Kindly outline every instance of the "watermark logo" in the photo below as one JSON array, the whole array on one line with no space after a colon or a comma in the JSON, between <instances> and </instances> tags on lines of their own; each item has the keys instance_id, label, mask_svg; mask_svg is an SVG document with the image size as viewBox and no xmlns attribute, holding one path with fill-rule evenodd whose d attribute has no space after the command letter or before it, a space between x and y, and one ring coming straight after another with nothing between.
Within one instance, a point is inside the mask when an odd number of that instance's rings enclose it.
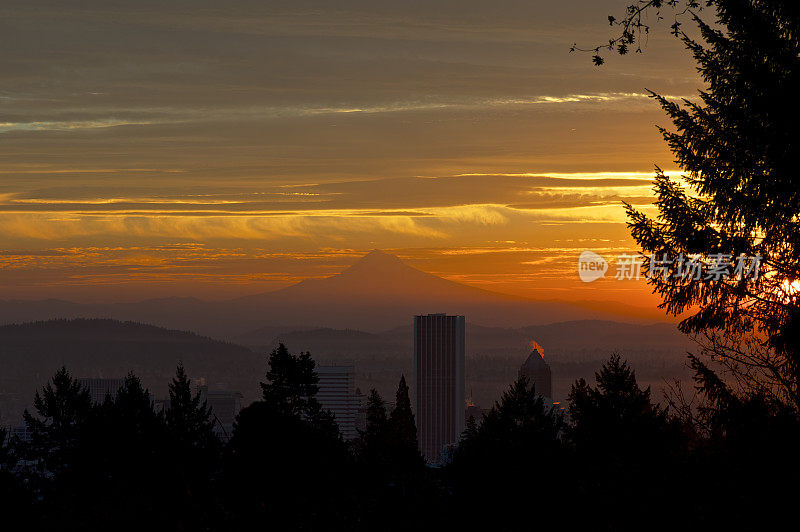
<instances>
[{"instance_id":1,"label":"watermark logo","mask_svg":"<svg viewBox=\"0 0 800 532\"><path fill-rule=\"evenodd\" d=\"M584 282L589 283L605 276L605 274L608 269L608 262L601 256L594 252L586 250L581 253L578 262L578 268L580 279Z\"/></svg>"},{"instance_id":2,"label":"watermark logo","mask_svg":"<svg viewBox=\"0 0 800 532\"><path fill-rule=\"evenodd\" d=\"M639 280L644 276L648 278L659 277L665 281L670 278L680 281L693 280L698 281L714 281L751 279L755 280L759 279L762 256L758 255L753 256L716 253L704 255L697 254L689 255L679 254L677 258L671 260L665 253L660 257L653 255L647 256L624 253L616 257L614 279L619 280ZM586 250L579 255L578 270L581 281L588 283L604 277L610 264L600 255L592 251ZM643 269L643 263L648 266Z\"/></svg>"}]
</instances>

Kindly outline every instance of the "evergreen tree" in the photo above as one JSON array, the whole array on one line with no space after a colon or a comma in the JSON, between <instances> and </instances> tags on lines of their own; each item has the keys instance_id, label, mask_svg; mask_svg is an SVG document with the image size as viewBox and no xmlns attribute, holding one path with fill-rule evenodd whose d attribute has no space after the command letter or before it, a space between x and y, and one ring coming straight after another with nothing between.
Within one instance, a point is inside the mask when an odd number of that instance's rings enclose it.
<instances>
[{"instance_id":1,"label":"evergreen tree","mask_svg":"<svg viewBox=\"0 0 800 532\"><path fill-rule=\"evenodd\" d=\"M680 458L686 451L680 427L668 417L667 411L651 401L651 389L639 387L634 371L617 355L613 355L595 376L597 385L593 387L581 378L570 388L568 413L571 421L567 434L576 451L575 464L581 471L577 492L582 497L575 501L591 515L604 514L604 525L615 530L634 530L668 500L674 509L661 523L674 528L689 517L682 513L687 507L680 504L683 467ZM626 500L626 511L602 514L617 500ZM638 476L645 471L659 482L643 484Z\"/></svg>"},{"instance_id":2,"label":"evergreen tree","mask_svg":"<svg viewBox=\"0 0 800 532\"><path fill-rule=\"evenodd\" d=\"M613 449L615 453L636 453L641 449L652 450L649 446L662 439L669 425L666 411L651 401L651 392L649 387L643 389L637 385L635 373L619 355L613 355L595 375L597 386L592 388L584 379L580 379L570 388L568 413L571 420L570 438L576 446L601 454Z\"/></svg>"},{"instance_id":3,"label":"evergreen tree","mask_svg":"<svg viewBox=\"0 0 800 532\"><path fill-rule=\"evenodd\" d=\"M441 514L436 488L432 485L424 467L425 462L417 446L416 431L405 379L401 377L397 391L395 407L388 417L385 403L377 391L372 388L367 399L367 417L365 430L360 433L360 437L356 444L358 462L360 466L362 490L360 497L365 508L363 520L364 530L405 530L419 523L433 523L434 516Z\"/></svg>"},{"instance_id":4,"label":"evergreen tree","mask_svg":"<svg viewBox=\"0 0 800 532\"><path fill-rule=\"evenodd\" d=\"M8 464L11 456L10 443L10 438L8 432L4 427L0 427L0 471L5 471L9 469Z\"/></svg>"},{"instance_id":5,"label":"evergreen tree","mask_svg":"<svg viewBox=\"0 0 800 532\"><path fill-rule=\"evenodd\" d=\"M393 442L403 448L412 450L416 453L418 448L417 431L409 397L409 390L403 374L401 376L396 393L395 407L389 418L389 424Z\"/></svg>"},{"instance_id":6,"label":"evergreen tree","mask_svg":"<svg viewBox=\"0 0 800 532\"><path fill-rule=\"evenodd\" d=\"M213 507L211 491L211 477L216 471L221 446L213 431L213 422L211 418L211 410L201 398L200 391L192 395L190 379L187 378L182 362L177 367L175 376L169 386L169 406L165 413L165 420L171 446L171 468L174 472L170 482L176 486L175 513L178 528L198 529L210 522Z\"/></svg>"},{"instance_id":7,"label":"evergreen tree","mask_svg":"<svg viewBox=\"0 0 800 532\"><path fill-rule=\"evenodd\" d=\"M315 396L318 390L317 384L319 380L314 371L315 364L308 353L302 353L298 356L291 355L285 345L281 343L269 356L269 369L266 375L267 381L260 383L263 394L263 400L278 409L292 415L300 415L305 414L309 398Z\"/></svg>"},{"instance_id":8,"label":"evergreen tree","mask_svg":"<svg viewBox=\"0 0 800 532\"><path fill-rule=\"evenodd\" d=\"M243 409L238 416L228 449L223 477L224 495L232 523L231 528L237 530L269 523L277 529L335 528L350 518L350 505L347 499L353 478L346 473L350 464L347 450L331 414L323 409L316 399L318 378L314 370L315 364L309 353L293 356L282 343L270 356L266 382L260 383L264 398Z\"/></svg>"},{"instance_id":9,"label":"evergreen tree","mask_svg":"<svg viewBox=\"0 0 800 532\"><path fill-rule=\"evenodd\" d=\"M180 446L192 448L205 448L211 445L214 441L212 413L206 402L201 400L201 396L199 391L192 395L191 382L186 375L184 367L181 362L177 367L175 376L169 385L169 406L165 413L165 420L170 433Z\"/></svg>"},{"instance_id":10,"label":"evergreen tree","mask_svg":"<svg viewBox=\"0 0 800 532\"><path fill-rule=\"evenodd\" d=\"M30 517L36 513L32 507L33 499L23 480L17 473L17 467L19 459L14 439L5 428L0 427L0 513L3 517L4 526L22 530L25 525L30 529L35 527L35 520Z\"/></svg>"},{"instance_id":11,"label":"evergreen tree","mask_svg":"<svg viewBox=\"0 0 800 532\"><path fill-rule=\"evenodd\" d=\"M314 422L326 423L328 417L324 413L316 399L319 378L315 371L315 363L309 352L302 352L298 355L294 355L289 352L285 345L281 343L269 356L269 370L266 375L267 381L260 383L263 395L263 400L277 410L287 415L303 417Z\"/></svg>"},{"instance_id":12,"label":"evergreen tree","mask_svg":"<svg viewBox=\"0 0 800 532\"><path fill-rule=\"evenodd\" d=\"M460 526L469 530L495 529L500 530L531 530L530 514L520 510L529 506L535 497L536 504L558 514L561 502L555 494L568 490L566 479L570 478L569 462L565 458L560 436L563 422L523 376L511 384L478 426L473 421L465 432L451 464L446 469L454 488L456 512L463 520ZM478 507L492 509L488 511L474 512Z\"/></svg>"},{"instance_id":13,"label":"evergreen tree","mask_svg":"<svg viewBox=\"0 0 800 532\"><path fill-rule=\"evenodd\" d=\"M396 393L395 407L389 417L387 427L387 458L390 469L395 476L407 477L416 473L425 463L424 458L419 450L416 426L409 396L409 389L402 374Z\"/></svg>"},{"instance_id":14,"label":"evergreen tree","mask_svg":"<svg viewBox=\"0 0 800 532\"><path fill-rule=\"evenodd\" d=\"M358 446L360 459L373 472L381 474L387 466L388 460L388 430L389 420L385 402L374 387L367 396L366 417L366 423L365 430L360 432Z\"/></svg>"},{"instance_id":15,"label":"evergreen tree","mask_svg":"<svg viewBox=\"0 0 800 532\"><path fill-rule=\"evenodd\" d=\"M523 447L535 441L549 445L559 442L559 434L561 427L561 419L552 409L545 405L544 400L541 395L536 393L535 386L528 381L526 377L520 376L508 389L485 417L478 430L479 438L486 437L493 439L506 439L507 445Z\"/></svg>"},{"instance_id":16,"label":"evergreen tree","mask_svg":"<svg viewBox=\"0 0 800 532\"><path fill-rule=\"evenodd\" d=\"M649 271L651 253L659 262L648 280L663 300L662 307L672 314L688 313L679 326L686 333L699 334L704 349L749 392L762 393L799 409L800 403L800 292L796 289L800 274L800 190L796 179L797 129L800 108L800 17L796 2L789 0L713 0L714 21L708 23L695 16L701 39L694 40L676 26L674 31L694 57L706 86L697 102L676 103L654 94L675 128L660 130L684 173L680 179L657 172L655 182L657 218L651 218L627 204L631 233L646 256L644 271ZM686 274L686 262L689 258L726 273L720 281ZM760 257L758 276L739 270L739 257ZM742 259L745 269L753 266L752 261Z\"/></svg>"},{"instance_id":17,"label":"evergreen tree","mask_svg":"<svg viewBox=\"0 0 800 532\"><path fill-rule=\"evenodd\" d=\"M692 454L697 482L687 482L681 489L685 501L691 501L707 529L758 530L768 528L767 519L789 520L794 504L786 490L755 491L751 487L782 485L785 471L797 471L798 413L800 409L800 238L800 193L795 162L799 138L795 131L800 112L800 4L792 0L725 0L660 2L641 0L629 5L625 17L618 22L624 35L609 42L611 48L641 38L643 12L668 6L691 15L699 30L699 39L689 37L676 17L672 30L694 57L705 86L697 101L674 102L653 93L673 124L661 131L683 173L680 179L657 170L655 184L657 215L653 218L627 204L630 231L645 256L644 272L653 267L649 280L667 312L684 317L679 328L697 338L701 354L689 356L701 402L698 408L676 398L694 436ZM586 383L572 390L587 405L584 428L592 421L597 435L603 422ZM723 272L720 280L685 274L687 259ZM760 257L757 275L741 273L739 257ZM696 9L705 4L714 18L702 21ZM693 497L684 486L703 485ZM642 413L638 418L650 425L654 415ZM756 513L751 509L768 507L771 511Z\"/></svg>"},{"instance_id":18,"label":"evergreen tree","mask_svg":"<svg viewBox=\"0 0 800 532\"><path fill-rule=\"evenodd\" d=\"M28 447L29 457L38 463L40 471L55 474L67 467L78 441L82 427L90 415L92 408L91 398L87 389L81 387L77 380L72 378L66 368L62 366L41 390L36 392L33 403L37 415L33 415L26 410L23 417L31 436L31 443Z\"/></svg>"},{"instance_id":19,"label":"evergreen tree","mask_svg":"<svg viewBox=\"0 0 800 532\"><path fill-rule=\"evenodd\" d=\"M388 418L386 404L375 388L371 389L367 399L366 434L376 434L384 430L387 424Z\"/></svg>"},{"instance_id":20,"label":"evergreen tree","mask_svg":"<svg viewBox=\"0 0 800 532\"><path fill-rule=\"evenodd\" d=\"M92 406L89 394L62 368L34 400L38 418L26 412L26 420L33 433L33 444L29 449L29 458L37 461L44 474L34 488L40 501L37 516L42 529L96 530L149 528L156 522L167 523L176 522L169 503L176 497L168 479L171 472L169 445L164 429L163 418L153 411L150 396L137 377L130 373L115 398L107 397L103 404Z\"/></svg>"},{"instance_id":21,"label":"evergreen tree","mask_svg":"<svg viewBox=\"0 0 800 532\"><path fill-rule=\"evenodd\" d=\"M342 437L334 415L331 411L324 409L320 402L314 397L310 397L307 403L305 418L308 423L318 430L324 433L329 437L335 439L341 439Z\"/></svg>"},{"instance_id":22,"label":"evergreen tree","mask_svg":"<svg viewBox=\"0 0 800 532\"><path fill-rule=\"evenodd\" d=\"M462 442L467 441L474 440L478 433L478 424L474 416L470 415L466 422L465 429L463 433L461 438Z\"/></svg>"},{"instance_id":23,"label":"evergreen tree","mask_svg":"<svg viewBox=\"0 0 800 532\"><path fill-rule=\"evenodd\" d=\"M87 530L110 530L124 528L146 528L157 522L172 525L180 521L178 500L184 485L175 481L173 455L163 416L154 411L151 395L135 374L129 373L114 398L109 398L95 410L86 425L82 442L80 458L61 488L62 492L69 491L72 500L70 504L74 518L80 524L79 528Z\"/></svg>"},{"instance_id":24,"label":"evergreen tree","mask_svg":"<svg viewBox=\"0 0 800 532\"><path fill-rule=\"evenodd\" d=\"M128 433L137 433L145 437L153 434L160 433L163 422L162 416L154 411L152 398L148 390L143 386L139 377L130 372L126 377L114 400L105 404L110 405L118 420L118 426Z\"/></svg>"}]
</instances>

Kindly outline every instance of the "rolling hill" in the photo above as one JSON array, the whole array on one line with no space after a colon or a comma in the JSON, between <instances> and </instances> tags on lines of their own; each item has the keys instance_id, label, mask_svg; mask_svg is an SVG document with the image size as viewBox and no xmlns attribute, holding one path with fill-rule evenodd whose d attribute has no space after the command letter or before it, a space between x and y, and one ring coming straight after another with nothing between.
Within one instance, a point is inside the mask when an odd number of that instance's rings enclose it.
<instances>
[{"instance_id":1,"label":"rolling hill","mask_svg":"<svg viewBox=\"0 0 800 532\"><path fill-rule=\"evenodd\" d=\"M46 382L60 366L65 365L75 377L123 377L132 370L157 397L166 397L166 385L174 374L177 363L182 360L189 375L196 378L208 378L209 386L240 390L252 400L258 392L258 382L266 371L266 358L244 347L182 331L165 329L145 324L104 319L75 319L42 321L0 327L0 403L2 416L17 415L32 402L34 392Z\"/></svg>"}]
</instances>

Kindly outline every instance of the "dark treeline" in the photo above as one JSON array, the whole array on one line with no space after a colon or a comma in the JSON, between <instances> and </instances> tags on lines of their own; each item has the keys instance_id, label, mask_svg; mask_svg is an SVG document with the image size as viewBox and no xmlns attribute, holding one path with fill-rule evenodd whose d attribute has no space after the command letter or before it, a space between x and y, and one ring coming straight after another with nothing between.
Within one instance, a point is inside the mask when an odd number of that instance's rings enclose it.
<instances>
[{"instance_id":1,"label":"dark treeline","mask_svg":"<svg viewBox=\"0 0 800 532\"><path fill-rule=\"evenodd\" d=\"M400 379L392 412L375 390L369 394L367 427L354 442L344 442L332 416L315 400L318 379L309 353L293 355L282 345L271 354L261 399L241 410L230 441L224 444L214 437L210 413L179 365L170 386L169 405L162 414L154 411L149 393L131 373L116 396L92 405L89 395L63 367L35 397L34 411L24 417L32 438L28 441L0 437L0 499L10 510L3 515L24 520L25 530L402 530L443 528L469 530L528 530L557 522L567 529L639 530L694 529L762 530L772 520L791 517L795 494L785 483L797 470L800 424L795 414L758 395L733 396L701 366L695 367L704 407L692 411L661 407L636 381L634 370L615 355L596 374L594 384L579 379L572 387L566 412L551 409L523 377L512 384L482 421L471 417L459 446L445 467L428 467L418 450L416 430L405 378Z\"/></svg>"}]
</instances>

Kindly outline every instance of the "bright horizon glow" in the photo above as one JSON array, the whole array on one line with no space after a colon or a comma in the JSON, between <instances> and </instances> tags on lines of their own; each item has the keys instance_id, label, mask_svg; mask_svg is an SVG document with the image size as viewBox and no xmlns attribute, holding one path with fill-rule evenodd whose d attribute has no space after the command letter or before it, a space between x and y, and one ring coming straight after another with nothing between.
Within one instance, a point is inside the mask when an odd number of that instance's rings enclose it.
<instances>
[{"instance_id":1,"label":"bright horizon glow","mask_svg":"<svg viewBox=\"0 0 800 532\"><path fill-rule=\"evenodd\" d=\"M112 301L176 295L215 299L260 292L342 271L370 249L385 249L422 270L477 287L533 298L629 302L649 306L655 303L646 286L605 282L584 286L577 278L574 261L583 249L636 250L625 225L622 201L652 213L653 166L674 167L673 158L655 126L668 122L646 88L671 98L696 97L699 81L690 58L666 31L651 36L646 55L610 59L602 69L592 67L587 57L569 53L568 41L606 37L607 6L586 0L565 4L512 4L499 9L480 3L439 6L341 2L334 5L248 7L247 14L203 0L191 12L169 4L108 7L89 18L74 5L36 8L11 0L5 22L16 29L14 49L0 50L4 67L0 132L0 298Z\"/></svg>"}]
</instances>

